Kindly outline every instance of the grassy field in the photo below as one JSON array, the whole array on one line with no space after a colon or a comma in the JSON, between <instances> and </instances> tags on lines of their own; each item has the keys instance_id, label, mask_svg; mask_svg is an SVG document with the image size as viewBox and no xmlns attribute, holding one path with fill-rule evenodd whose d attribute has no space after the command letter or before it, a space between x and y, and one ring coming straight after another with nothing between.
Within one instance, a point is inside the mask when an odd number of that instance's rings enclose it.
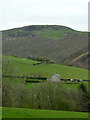
<instances>
[{"instance_id":1,"label":"grassy field","mask_svg":"<svg viewBox=\"0 0 90 120\"><path fill-rule=\"evenodd\" d=\"M3 67L5 66L4 64L8 64L8 70L6 71L10 71L11 68L11 72L7 73L13 75L15 75L23 76L23 75L27 76L40 77L47 77L47 78L55 74L56 73L60 74L61 76L61 78L66 78L66 79L70 78L75 79L83 79L87 80L88 78L88 70L80 68L73 67L67 66L56 64L44 64L44 63L37 65L32 65L35 63L39 63L36 61L26 59L20 58L9 56L3 56ZM16 72L13 71L16 70Z\"/></svg>"},{"instance_id":2,"label":"grassy field","mask_svg":"<svg viewBox=\"0 0 90 120\"><path fill-rule=\"evenodd\" d=\"M3 118L88 118L88 113L80 112L75 112L67 111L63 111L49 110L42 110L32 109L18 108L7 108L9 107L5 108L6 107L2 108L2 114Z\"/></svg>"},{"instance_id":3,"label":"grassy field","mask_svg":"<svg viewBox=\"0 0 90 120\"><path fill-rule=\"evenodd\" d=\"M28 64L41 63L37 61L36 61L23 58L21 58L10 56L3 56L3 60L4 59L11 61L16 62L23 64Z\"/></svg>"}]
</instances>

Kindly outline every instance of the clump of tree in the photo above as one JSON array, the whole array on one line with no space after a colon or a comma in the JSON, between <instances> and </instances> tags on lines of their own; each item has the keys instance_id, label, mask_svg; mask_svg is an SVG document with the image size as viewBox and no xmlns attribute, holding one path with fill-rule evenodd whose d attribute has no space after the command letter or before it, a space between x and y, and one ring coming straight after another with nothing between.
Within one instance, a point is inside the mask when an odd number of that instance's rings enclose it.
<instances>
[{"instance_id":1,"label":"clump of tree","mask_svg":"<svg viewBox=\"0 0 90 120\"><path fill-rule=\"evenodd\" d=\"M45 57L36 57L32 56L34 57L28 56L27 58L32 60L39 61L46 64L54 64L54 62Z\"/></svg>"},{"instance_id":2,"label":"clump of tree","mask_svg":"<svg viewBox=\"0 0 90 120\"><path fill-rule=\"evenodd\" d=\"M85 85L82 83L84 82L82 82L79 87L79 93L80 99L81 111L90 111L90 91L88 90L87 89Z\"/></svg>"},{"instance_id":3,"label":"clump of tree","mask_svg":"<svg viewBox=\"0 0 90 120\"><path fill-rule=\"evenodd\" d=\"M3 81L2 88L2 106L9 107L21 107L19 108L27 107L26 104L26 103L28 100L28 93L26 92L28 92L26 87L22 84L19 84L13 85L13 79L9 81L11 82L9 84L7 80L5 80Z\"/></svg>"},{"instance_id":4,"label":"clump of tree","mask_svg":"<svg viewBox=\"0 0 90 120\"><path fill-rule=\"evenodd\" d=\"M69 88L63 87L63 82L60 82L62 81L56 83L48 81L49 82L42 82L35 85L29 88L30 87L26 87L26 84L18 84L14 85L12 81L14 80L11 80L11 82L5 81L3 83L2 90L2 94L3 98L2 100L3 106L12 107L21 107L35 109L43 109L60 110L78 111L89 111L90 109L90 102L88 100L90 94L88 93L87 95L86 90L84 92L84 87L80 86L80 89L76 90L73 88ZM89 104L89 108L88 106Z\"/></svg>"},{"instance_id":5,"label":"clump of tree","mask_svg":"<svg viewBox=\"0 0 90 120\"><path fill-rule=\"evenodd\" d=\"M78 112L79 108L76 107L79 105L78 101L78 97L80 97L76 94L78 94L76 91L69 89L66 88L65 90L63 87L63 83L61 82L57 83L49 82L43 82L45 83L40 83L36 86L34 88L33 87L31 91L33 91L33 95L32 93L31 98L33 98L33 104L32 108L43 109L61 110L77 110Z\"/></svg>"}]
</instances>

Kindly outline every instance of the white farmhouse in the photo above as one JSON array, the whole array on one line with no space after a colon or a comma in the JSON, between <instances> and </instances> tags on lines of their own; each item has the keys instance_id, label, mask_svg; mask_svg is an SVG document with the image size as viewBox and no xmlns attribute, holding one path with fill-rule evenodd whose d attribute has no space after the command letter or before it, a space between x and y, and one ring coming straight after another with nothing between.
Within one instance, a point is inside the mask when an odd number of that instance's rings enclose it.
<instances>
[{"instance_id":1,"label":"white farmhouse","mask_svg":"<svg viewBox=\"0 0 90 120\"><path fill-rule=\"evenodd\" d=\"M48 80L48 81L57 82L61 81L60 80L60 75L56 73L49 79Z\"/></svg>"}]
</instances>

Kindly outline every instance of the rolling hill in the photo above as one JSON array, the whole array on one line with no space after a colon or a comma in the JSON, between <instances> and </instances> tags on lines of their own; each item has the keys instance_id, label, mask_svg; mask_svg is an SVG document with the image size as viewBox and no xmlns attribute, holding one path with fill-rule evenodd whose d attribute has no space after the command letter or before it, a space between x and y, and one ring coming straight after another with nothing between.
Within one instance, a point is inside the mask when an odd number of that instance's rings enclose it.
<instances>
[{"instance_id":1,"label":"rolling hill","mask_svg":"<svg viewBox=\"0 0 90 120\"><path fill-rule=\"evenodd\" d=\"M21 28L17 28L9 30L6 30L2 31L3 35L3 39L2 41L3 45L2 48L3 55L15 56L27 58L28 57L43 57L47 58L57 64L60 64L77 66L85 68L87 68L87 61L85 61L85 64L81 65L82 63L82 61L76 62L72 61L79 56L80 56L88 51L88 34L89 33L85 32L76 31L70 28L65 26L47 25L33 25L31 26L26 26Z\"/></svg>"}]
</instances>

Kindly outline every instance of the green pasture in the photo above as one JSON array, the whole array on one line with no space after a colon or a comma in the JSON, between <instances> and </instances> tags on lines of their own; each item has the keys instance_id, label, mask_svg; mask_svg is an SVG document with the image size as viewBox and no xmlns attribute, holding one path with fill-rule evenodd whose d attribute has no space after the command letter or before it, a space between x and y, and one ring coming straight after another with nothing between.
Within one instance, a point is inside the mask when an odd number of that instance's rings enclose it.
<instances>
[{"instance_id":1,"label":"green pasture","mask_svg":"<svg viewBox=\"0 0 90 120\"><path fill-rule=\"evenodd\" d=\"M41 63L39 62L34 60L24 59L26 58L21 58L10 56L3 56L2 59L3 57L3 61L4 59L9 61L10 62L14 62L12 63L17 62L23 64L28 64Z\"/></svg>"},{"instance_id":2,"label":"green pasture","mask_svg":"<svg viewBox=\"0 0 90 120\"><path fill-rule=\"evenodd\" d=\"M39 84L37 83L30 82L24 83L24 78L10 77L5 77L4 76L3 81L9 82L7 83L15 85L21 84L25 85L27 87L36 86L34 85ZM73 88L77 90L79 87L81 83L82 82L69 82L71 81L64 82L63 80L63 87L66 88ZM40 79L28 79L28 81L39 81L39 83L42 82L47 82L44 80L40 80L42 79L38 80ZM87 89L88 89L89 83L90 85L90 83L86 81L84 82L83 82Z\"/></svg>"},{"instance_id":3,"label":"green pasture","mask_svg":"<svg viewBox=\"0 0 90 120\"><path fill-rule=\"evenodd\" d=\"M82 82L79 83L71 82L67 82L62 85L65 87L78 89L81 83ZM88 87L90 83L88 82L84 82L86 81L83 82L87 89L88 91Z\"/></svg>"},{"instance_id":4,"label":"green pasture","mask_svg":"<svg viewBox=\"0 0 90 120\"><path fill-rule=\"evenodd\" d=\"M88 118L88 113L80 112L65 111L61 111L51 110L42 110L32 109L18 108L7 108L9 107L5 108L6 107L2 108L2 114L3 118Z\"/></svg>"},{"instance_id":5,"label":"green pasture","mask_svg":"<svg viewBox=\"0 0 90 120\"><path fill-rule=\"evenodd\" d=\"M33 82L24 83L24 78L20 78L12 77L4 77L3 80L4 81L8 82L11 86L12 84L16 86L16 85L21 84L27 86L25 87L30 87L35 85L39 83L31 83ZM38 79L30 79L30 81L37 81ZM41 80L39 80L39 81L40 81ZM2 81L2 83L3 83L3 82Z\"/></svg>"},{"instance_id":6,"label":"green pasture","mask_svg":"<svg viewBox=\"0 0 90 120\"><path fill-rule=\"evenodd\" d=\"M9 75L16 75L21 76L26 75L24 76L39 77L48 77L46 78L50 77L56 73L60 74L61 76L61 78L66 78L66 79L70 78L75 79L83 79L87 80L88 78L88 70L80 68L73 67L57 64L47 64L43 63L38 65L33 65L33 63L39 63L36 61L26 59L20 58L9 56L3 56L3 67L5 66L4 64L8 64L8 68L6 72L9 71L10 71L8 74ZM11 69L11 71L9 70Z\"/></svg>"}]
</instances>

